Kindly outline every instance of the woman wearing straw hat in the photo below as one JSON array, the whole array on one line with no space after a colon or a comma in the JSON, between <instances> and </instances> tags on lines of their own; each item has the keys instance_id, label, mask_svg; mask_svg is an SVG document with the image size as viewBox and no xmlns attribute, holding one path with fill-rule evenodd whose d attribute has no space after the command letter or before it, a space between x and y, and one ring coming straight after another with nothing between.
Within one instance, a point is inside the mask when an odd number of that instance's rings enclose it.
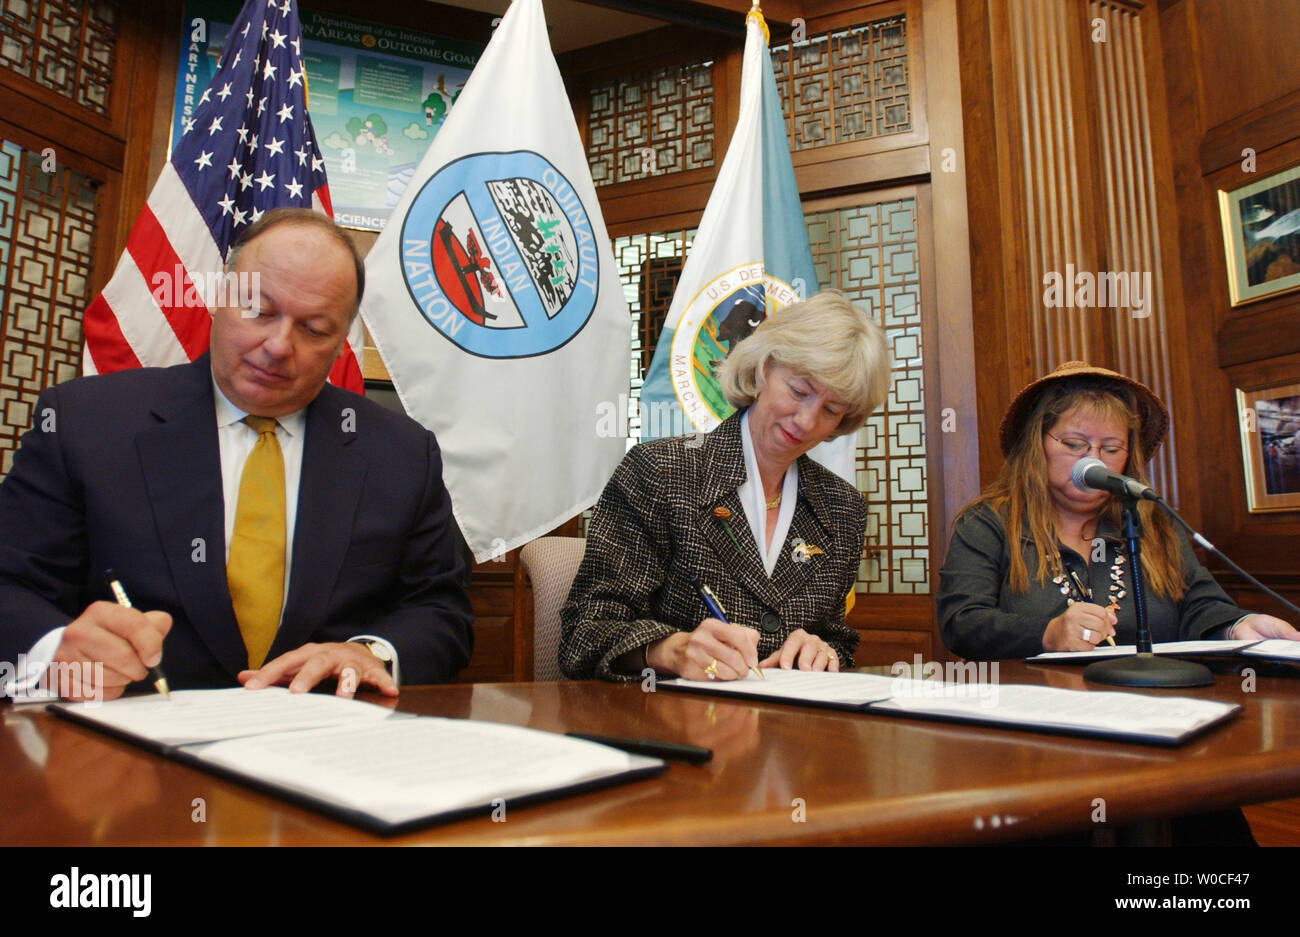
<instances>
[{"instance_id":1,"label":"woman wearing straw hat","mask_svg":"<svg viewBox=\"0 0 1300 937\"><path fill-rule=\"evenodd\" d=\"M1169 416L1163 403L1145 385L1110 370L1070 361L1025 388L1012 403L1001 424L1000 441L1006 460L998 477L958 518L941 575L937 603L943 641L951 651L968 659L998 659L1029 656L1046 651L1085 651L1110 637L1122 644L1136 643L1136 615L1127 555L1120 532L1120 501L1107 492L1079 489L1071 480L1071 469L1080 458L1095 454L1110 470L1145 482L1145 466L1165 436ZM1238 609L1196 559L1188 541L1155 504L1143 500L1138 506L1143 529L1142 556L1147 616L1153 642L1209 638L1300 638L1287 621Z\"/></svg>"}]
</instances>

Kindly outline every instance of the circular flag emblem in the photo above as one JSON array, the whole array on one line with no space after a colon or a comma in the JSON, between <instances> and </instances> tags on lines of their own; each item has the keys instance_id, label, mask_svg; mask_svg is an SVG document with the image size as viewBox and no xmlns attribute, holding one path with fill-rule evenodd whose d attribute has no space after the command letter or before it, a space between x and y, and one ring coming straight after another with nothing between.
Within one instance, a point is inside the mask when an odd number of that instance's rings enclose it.
<instances>
[{"instance_id":1,"label":"circular flag emblem","mask_svg":"<svg viewBox=\"0 0 1300 937\"><path fill-rule=\"evenodd\" d=\"M699 432L710 432L735 409L724 397L713 375L718 364L770 314L800 300L799 294L791 285L766 274L760 261L736 267L715 278L696 294L682 314L673 335L670 360L671 383L684 413Z\"/></svg>"},{"instance_id":2,"label":"circular flag emblem","mask_svg":"<svg viewBox=\"0 0 1300 937\"><path fill-rule=\"evenodd\" d=\"M469 354L492 358L516 358L545 354L565 344L584 327L595 309L599 279L599 260L587 211L570 183L548 160L530 151L472 154L447 164L426 182L409 207L401 227L401 266L408 291L430 325Z\"/></svg>"}]
</instances>

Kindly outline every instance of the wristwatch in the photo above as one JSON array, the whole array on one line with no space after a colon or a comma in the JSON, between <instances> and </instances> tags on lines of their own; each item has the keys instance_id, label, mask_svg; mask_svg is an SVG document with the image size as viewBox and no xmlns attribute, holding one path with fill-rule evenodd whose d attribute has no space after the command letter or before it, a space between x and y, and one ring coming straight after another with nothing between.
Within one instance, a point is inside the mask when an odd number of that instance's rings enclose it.
<instances>
[{"instance_id":1,"label":"wristwatch","mask_svg":"<svg viewBox=\"0 0 1300 937\"><path fill-rule=\"evenodd\" d=\"M383 664L391 676L393 670L394 654L390 646L383 642L366 639L355 639L350 643L356 643L368 649Z\"/></svg>"}]
</instances>

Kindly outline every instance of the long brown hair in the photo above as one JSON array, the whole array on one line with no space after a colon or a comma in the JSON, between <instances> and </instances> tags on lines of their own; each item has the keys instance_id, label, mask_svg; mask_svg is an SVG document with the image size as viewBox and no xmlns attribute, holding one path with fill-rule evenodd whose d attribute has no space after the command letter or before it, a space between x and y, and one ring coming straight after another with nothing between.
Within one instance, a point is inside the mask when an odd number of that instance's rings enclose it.
<instances>
[{"instance_id":1,"label":"long brown hair","mask_svg":"<svg viewBox=\"0 0 1300 937\"><path fill-rule=\"evenodd\" d=\"M1123 473L1146 484L1145 461L1141 450L1138 411L1134 392L1118 383L1092 377L1082 377L1053 383L1041 393L1005 461L998 477L962 513L982 504L990 506L1004 521L1010 546L1009 586L1013 592L1027 593L1029 584L1027 567L1017 541L1026 528L1032 538L1037 556L1037 583L1046 584L1048 568L1060 564L1059 538L1050 494L1043 440L1066 413L1080 406L1120 419L1128 428L1128 453ZM1138 513L1143 527L1142 564L1147 586L1171 601L1181 600L1184 590L1179 543L1171 521L1154 503L1141 500ZM1118 499L1111 497L1099 515L1120 530L1122 508Z\"/></svg>"}]
</instances>

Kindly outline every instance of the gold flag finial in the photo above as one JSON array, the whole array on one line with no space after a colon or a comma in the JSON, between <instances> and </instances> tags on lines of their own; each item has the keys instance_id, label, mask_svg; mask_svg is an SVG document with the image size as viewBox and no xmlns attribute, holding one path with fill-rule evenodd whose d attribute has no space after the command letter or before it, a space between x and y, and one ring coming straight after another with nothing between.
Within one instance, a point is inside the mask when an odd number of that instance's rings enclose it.
<instances>
[{"instance_id":1,"label":"gold flag finial","mask_svg":"<svg viewBox=\"0 0 1300 937\"><path fill-rule=\"evenodd\" d=\"M770 45L770 31L763 16L758 0L754 0L751 10L747 14L746 21L755 20L763 31L765 43Z\"/></svg>"}]
</instances>

